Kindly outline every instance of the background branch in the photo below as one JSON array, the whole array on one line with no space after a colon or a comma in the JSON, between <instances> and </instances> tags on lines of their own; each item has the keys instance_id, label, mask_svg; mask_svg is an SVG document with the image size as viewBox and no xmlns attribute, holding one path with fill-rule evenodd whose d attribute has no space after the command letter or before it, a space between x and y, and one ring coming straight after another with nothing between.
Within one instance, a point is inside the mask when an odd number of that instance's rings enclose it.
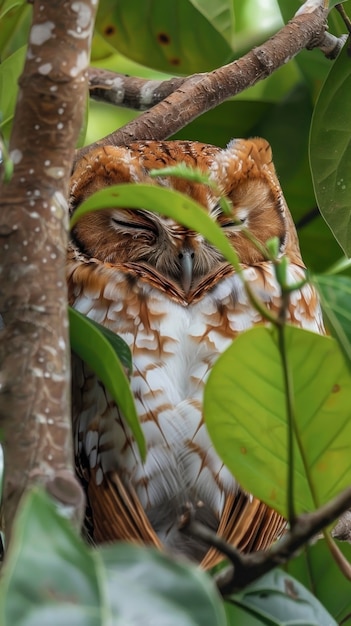
<instances>
[{"instance_id":1,"label":"background branch","mask_svg":"<svg viewBox=\"0 0 351 626\"><path fill-rule=\"evenodd\" d=\"M147 110L164 99L184 84L188 78L172 78L168 80L152 80L119 74L106 70L98 68L90 67L88 71L89 85L90 95L93 99L103 101L117 106L129 108L142 111Z\"/></svg>"},{"instance_id":2,"label":"background branch","mask_svg":"<svg viewBox=\"0 0 351 626\"><path fill-rule=\"evenodd\" d=\"M169 137L200 115L217 106L228 98L234 96L268 76L292 58L303 49L324 45L326 25L327 11L320 3L318 7L314 4L311 10L307 12L301 11L285 26L265 43L255 48L240 59L211 72L191 76L166 98L157 104L153 108L121 128L93 144L85 147L77 152L76 161L91 149L100 145L127 145L134 140L143 139L163 140ZM330 42L328 38L328 53L330 54Z\"/></svg>"}]
</instances>

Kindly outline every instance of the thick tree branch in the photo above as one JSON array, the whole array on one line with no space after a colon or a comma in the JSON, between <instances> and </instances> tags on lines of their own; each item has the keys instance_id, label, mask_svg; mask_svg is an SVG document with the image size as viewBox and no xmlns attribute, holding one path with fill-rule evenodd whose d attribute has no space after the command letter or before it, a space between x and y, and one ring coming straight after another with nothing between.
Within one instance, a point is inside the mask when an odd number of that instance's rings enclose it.
<instances>
[{"instance_id":1,"label":"thick tree branch","mask_svg":"<svg viewBox=\"0 0 351 626\"><path fill-rule=\"evenodd\" d=\"M69 351L65 270L68 219L66 198L75 145L81 125L87 90L87 69L97 0L83 0L73 3L66 0L34 0L33 18L24 70L20 80L20 88L10 145L10 156L14 164L14 171L10 182L2 183L0 195L0 310L6 327L0 331L0 423L4 439L5 459L5 473L3 503L6 536L8 541L14 516L22 493L33 484L44 484L49 492L76 518L83 513L83 496L74 474L71 435L70 406L70 355Z\"/></svg>"},{"instance_id":2,"label":"thick tree branch","mask_svg":"<svg viewBox=\"0 0 351 626\"><path fill-rule=\"evenodd\" d=\"M99 145L127 145L132 141L140 139L164 139L172 135L200 115L215 107L228 98L234 96L268 76L281 66L290 60L303 49L326 45L330 54L330 40L326 43L325 36L327 11L322 0L318 2L308 1L287 25L265 43L255 48L239 60L208 73L191 76L175 91L148 111L122 128L95 143L80 150L76 155L78 160L91 149Z\"/></svg>"},{"instance_id":3,"label":"thick tree branch","mask_svg":"<svg viewBox=\"0 0 351 626\"><path fill-rule=\"evenodd\" d=\"M245 555L241 553L205 527L191 519L190 515L182 518L182 530L188 534L219 550L231 561L232 565L219 573L216 578L216 582L220 591L224 596L240 590L274 568L282 565L295 556L298 551L309 541L317 537L321 531L341 516L346 511L351 508L351 488L348 488L332 500L314 512L298 516L293 528L287 531L283 538L279 541L269 550ZM343 532L334 532L332 536L341 537Z\"/></svg>"},{"instance_id":4,"label":"thick tree branch","mask_svg":"<svg viewBox=\"0 0 351 626\"><path fill-rule=\"evenodd\" d=\"M88 71L90 96L97 101L101 101L122 107L143 111L148 110L163 100L185 84L189 78L183 77L176 77L166 80L154 80L125 75L100 68L90 67ZM327 58L332 59L336 58L347 38L347 34L338 38L331 34L326 32L322 41L318 47L324 54ZM201 74L194 74L191 78L201 77Z\"/></svg>"}]
</instances>

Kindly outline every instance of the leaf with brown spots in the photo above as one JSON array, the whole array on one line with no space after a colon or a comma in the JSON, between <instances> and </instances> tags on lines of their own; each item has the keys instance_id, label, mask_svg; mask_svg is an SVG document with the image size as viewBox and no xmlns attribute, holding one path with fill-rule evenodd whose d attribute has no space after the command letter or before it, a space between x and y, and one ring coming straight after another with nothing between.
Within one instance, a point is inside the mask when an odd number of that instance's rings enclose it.
<instances>
[{"instance_id":1,"label":"leaf with brown spots","mask_svg":"<svg viewBox=\"0 0 351 626\"><path fill-rule=\"evenodd\" d=\"M140 2L140 0L122 0L112 3L107 0L100 0L96 25L96 29L108 43L127 56L137 62L162 71L173 73L176 66L178 73L187 74L211 70L225 63L232 54L231 41L233 34L233 23L230 2L222 0L222 10L218 10L217 2L215 14L206 12L189 0L180 0L168 4L162 0L152 0L148 2ZM196 24L196 37L193 31L192 24Z\"/></svg>"}]
</instances>

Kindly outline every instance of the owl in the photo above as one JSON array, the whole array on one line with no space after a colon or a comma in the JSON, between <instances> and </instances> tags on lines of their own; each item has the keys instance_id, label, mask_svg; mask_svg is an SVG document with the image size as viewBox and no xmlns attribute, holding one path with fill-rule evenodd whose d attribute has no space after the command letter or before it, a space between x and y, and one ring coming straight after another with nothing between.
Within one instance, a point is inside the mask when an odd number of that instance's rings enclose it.
<instances>
[{"instance_id":1,"label":"owl","mask_svg":"<svg viewBox=\"0 0 351 626\"><path fill-rule=\"evenodd\" d=\"M130 383L147 446L147 459L142 463L132 434L120 410L96 376L80 359L73 355L73 427L77 470L87 493L86 529L90 539L96 543L117 540L127 540L156 546L194 561L208 569L220 559L219 553L180 531L179 522L183 511L190 509L194 518L242 551L265 549L282 533L286 523L280 515L244 491L219 458L207 433L202 410L204 387L212 367L218 357L242 331L265 321L250 302L239 276L218 250L199 234L165 216L137 207L133 209L111 207L83 216L74 227L68 253L67 275L70 304L80 312L121 336L130 347L133 363ZM278 237L280 254L289 256L288 279L292 284L300 281L306 276L296 232L273 166L270 145L263 139L256 138L251 140L233 139L226 149L191 141L139 141L124 147L105 146L91 152L80 161L72 177L70 199L72 211L91 194L111 184L145 182L178 190L198 202L213 221L219 225L238 254L245 279L270 311L279 312L280 291L272 264L245 234L245 228L262 244L272 237ZM319 302L313 287L307 284L292 293L287 315L291 323L318 333L324 332ZM149 171L181 163L197 168L207 174L216 187L171 176L150 177ZM218 194L229 200L230 214L221 210Z\"/></svg>"}]
</instances>

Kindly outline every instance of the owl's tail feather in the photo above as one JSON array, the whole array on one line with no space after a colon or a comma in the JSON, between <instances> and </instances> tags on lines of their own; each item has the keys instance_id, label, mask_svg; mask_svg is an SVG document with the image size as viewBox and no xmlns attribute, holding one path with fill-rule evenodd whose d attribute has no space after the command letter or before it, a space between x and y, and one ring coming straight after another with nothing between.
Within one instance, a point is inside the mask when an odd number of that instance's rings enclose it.
<instances>
[{"instance_id":1,"label":"owl's tail feather","mask_svg":"<svg viewBox=\"0 0 351 626\"><path fill-rule=\"evenodd\" d=\"M228 495L218 529L217 534L228 542L242 552L250 552L268 549L272 543L282 535L286 526L286 521L282 516L262 502L240 491L235 495ZM201 563L202 569L209 569L223 559L223 555L212 547L207 553Z\"/></svg>"},{"instance_id":2,"label":"owl's tail feather","mask_svg":"<svg viewBox=\"0 0 351 626\"><path fill-rule=\"evenodd\" d=\"M161 548L162 544L155 533L131 484L127 489L115 471L105 475L102 484L98 485L92 469L92 475L89 482L87 493L91 511L91 524L94 543L110 542L119 540L150 545Z\"/></svg>"},{"instance_id":3,"label":"owl's tail feather","mask_svg":"<svg viewBox=\"0 0 351 626\"><path fill-rule=\"evenodd\" d=\"M103 483L98 486L94 474L92 469L87 492L91 512L90 525L90 539L97 544L116 541L127 541L156 547L160 549L164 549L163 545L153 529L132 485L125 486L117 473L110 473L104 476ZM287 522L276 512L263 503L240 491L236 495L228 496L218 529L218 535L243 552L249 552L266 549L283 534ZM223 555L211 547L199 565L204 569L209 569L223 559Z\"/></svg>"}]
</instances>

